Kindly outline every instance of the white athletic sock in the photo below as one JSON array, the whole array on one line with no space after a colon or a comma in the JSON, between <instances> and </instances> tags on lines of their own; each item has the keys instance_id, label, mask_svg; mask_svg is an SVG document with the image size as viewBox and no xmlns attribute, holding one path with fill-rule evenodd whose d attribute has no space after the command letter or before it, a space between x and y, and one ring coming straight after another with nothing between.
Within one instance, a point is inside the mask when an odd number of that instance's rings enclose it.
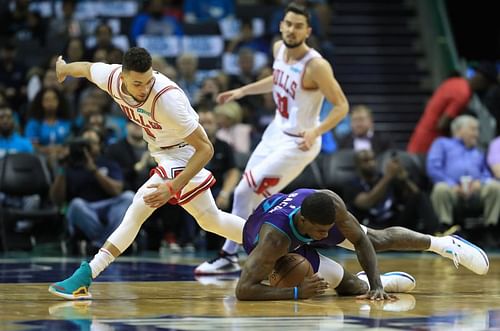
<instances>
[{"instance_id":1,"label":"white athletic sock","mask_svg":"<svg viewBox=\"0 0 500 331\"><path fill-rule=\"evenodd\" d=\"M94 279L110 264L115 260L115 257L107 250L103 248L101 248L97 254L94 257L89 264L92 271L92 278Z\"/></svg>"},{"instance_id":2,"label":"white athletic sock","mask_svg":"<svg viewBox=\"0 0 500 331\"><path fill-rule=\"evenodd\" d=\"M440 254L443 250L446 244L447 245L449 240L445 239L447 237L437 237L430 235L429 234L430 242L430 247L426 250L429 251Z\"/></svg>"},{"instance_id":3,"label":"white athletic sock","mask_svg":"<svg viewBox=\"0 0 500 331\"><path fill-rule=\"evenodd\" d=\"M226 240L222 248L223 251L229 254L236 254L239 248L239 244L230 240Z\"/></svg>"}]
</instances>

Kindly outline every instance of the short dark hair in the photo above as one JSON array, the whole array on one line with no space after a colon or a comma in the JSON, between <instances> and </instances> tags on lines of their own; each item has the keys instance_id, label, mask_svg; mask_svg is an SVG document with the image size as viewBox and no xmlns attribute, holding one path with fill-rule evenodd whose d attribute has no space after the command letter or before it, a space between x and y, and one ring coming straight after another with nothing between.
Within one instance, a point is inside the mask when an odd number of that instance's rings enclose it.
<instances>
[{"instance_id":1,"label":"short dark hair","mask_svg":"<svg viewBox=\"0 0 500 331\"><path fill-rule=\"evenodd\" d=\"M152 60L151 56L147 50L143 48L137 47L132 47L124 54L123 59L123 66L122 71L133 71L143 73L149 70L152 66Z\"/></svg>"},{"instance_id":2,"label":"short dark hair","mask_svg":"<svg viewBox=\"0 0 500 331\"><path fill-rule=\"evenodd\" d=\"M304 6L294 2L291 2L286 8L284 14L285 15L289 12L293 12L293 13L305 16L306 20L308 26L311 26L311 15L307 8Z\"/></svg>"},{"instance_id":3,"label":"short dark hair","mask_svg":"<svg viewBox=\"0 0 500 331\"><path fill-rule=\"evenodd\" d=\"M331 224L335 222L335 214L336 210L334 202L331 196L324 192L315 192L304 199L301 205L301 215L308 220L313 223L325 225Z\"/></svg>"}]
</instances>

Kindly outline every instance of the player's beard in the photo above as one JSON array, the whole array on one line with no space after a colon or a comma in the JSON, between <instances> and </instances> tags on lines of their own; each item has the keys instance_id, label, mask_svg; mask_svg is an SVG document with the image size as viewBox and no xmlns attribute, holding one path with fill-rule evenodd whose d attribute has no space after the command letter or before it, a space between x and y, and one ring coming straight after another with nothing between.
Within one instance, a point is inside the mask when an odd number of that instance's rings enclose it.
<instances>
[{"instance_id":1,"label":"player's beard","mask_svg":"<svg viewBox=\"0 0 500 331\"><path fill-rule=\"evenodd\" d=\"M288 43L283 37L283 42L285 46L289 49L293 49L298 47L302 45L304 41L304 40L293 43Z\"/></svg>"}]
</instances>

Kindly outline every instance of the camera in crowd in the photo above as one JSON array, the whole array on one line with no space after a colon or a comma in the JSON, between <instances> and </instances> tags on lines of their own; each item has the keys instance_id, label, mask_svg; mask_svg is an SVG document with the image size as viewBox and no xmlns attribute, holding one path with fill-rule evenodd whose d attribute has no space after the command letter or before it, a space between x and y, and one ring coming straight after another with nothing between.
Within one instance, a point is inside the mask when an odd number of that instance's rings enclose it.
<instances>
[{"instance_id":1,"label":"camera in crowd","mask_svg":"<svg viewBox=\"0 0 500 331\"><path fill-rule=\"evenodd\" d=\"M72 138L67 141L67 144L69 148L69 153L67 157L68 163L76 165L77 164L85 164L87 160L85 154L85 150L90 151L91 144L87 139L80 137L75 137L77 138Z\"/></svg>"}]
</instances>

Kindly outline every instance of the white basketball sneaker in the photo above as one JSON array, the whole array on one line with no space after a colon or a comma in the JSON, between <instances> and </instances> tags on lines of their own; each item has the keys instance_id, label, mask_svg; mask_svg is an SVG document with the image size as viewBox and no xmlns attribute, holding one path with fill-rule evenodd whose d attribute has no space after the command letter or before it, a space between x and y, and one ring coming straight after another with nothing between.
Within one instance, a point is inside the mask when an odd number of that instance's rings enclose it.
<instances>
[{"instance_id":1,"label":"white basketball sneaker","mask_svg":"<svg viewBox=\"0 0 500 331\"><path fill-rule=\"evenodd\" d=\"M448 244L444 245L442 250L438 253L442 256L452 260L458 269L458 265L462 265L475 273L481 275L485 275L489 269L489 261L485 252L480 248L457 235L454 235L441 238L448 240Z\"/></svg>"},{"instance_id":2,"label":"white basketball sneaker","mask_svg":"<svg viewBox=\"0 0 500 331\"><path fill-rule=\"evenodd\" d=\"M196 267L194 273L198 275L206 275L223 274L239 272L241 269L238 262L238 254L229 254L223 251L221 251L217 257L209 261L203 262L200 266Z\"/></svg>"},{"instance_id":3,"label":"white basketball sneaker","mask_svg":"<svg viewBox=\"0 0 500 331\"><path fill-rule=\"evenodd\" d=\"M385 273L381 275L381 279L384 290L388 293L403 293L408 292L414 289L416 285L416 281L413 276L409 274L404 272L397 271L395 272L391 272ZM356 274L357 277L365 282L369 285L368 279L365 272L361 271Z\"/></svg>"}]
</instances>

